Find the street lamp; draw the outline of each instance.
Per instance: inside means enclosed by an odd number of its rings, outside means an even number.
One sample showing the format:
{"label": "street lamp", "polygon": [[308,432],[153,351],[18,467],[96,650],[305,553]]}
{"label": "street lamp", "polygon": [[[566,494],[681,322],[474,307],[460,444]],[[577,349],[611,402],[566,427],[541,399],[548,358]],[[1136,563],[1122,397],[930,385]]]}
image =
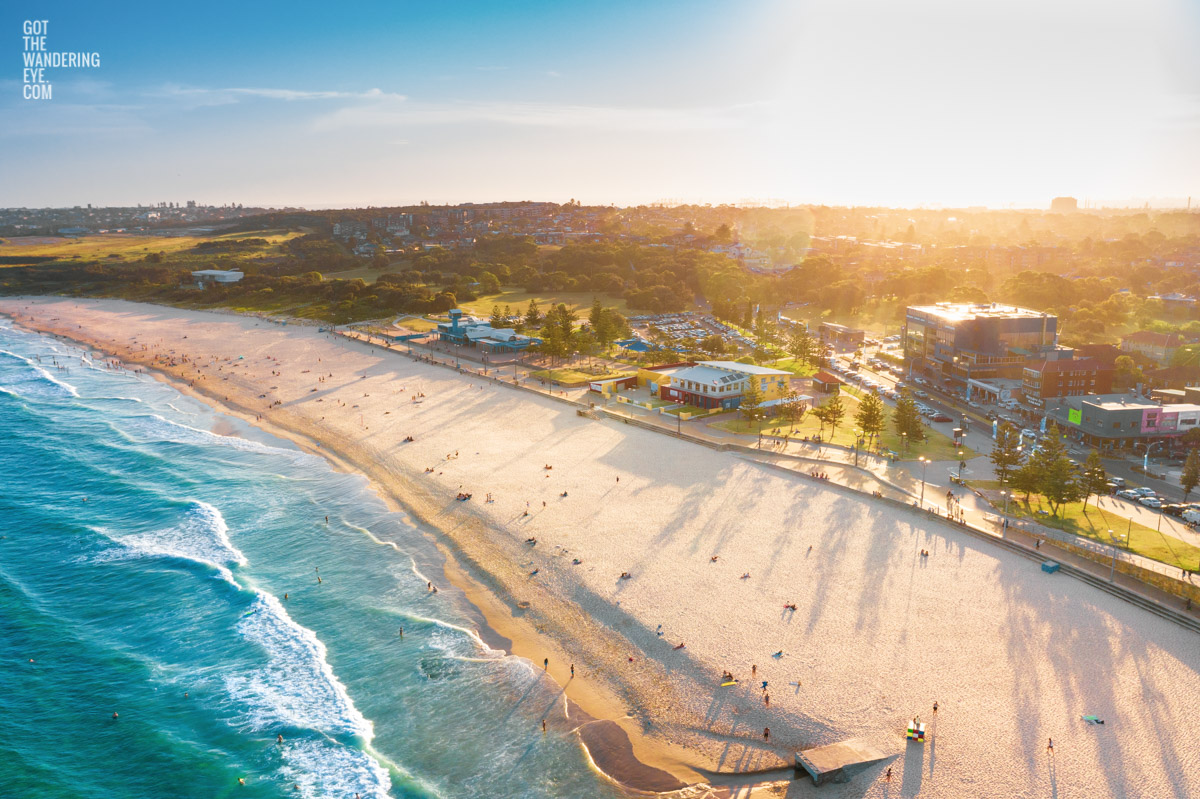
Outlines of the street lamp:
{"label": "street lamp", "polygon": [[1008,503],[1010,492],[1006,490],[1002,490],[1001,493],[1004,498],[1003,521],[1002,529],[1006,531],[1008,526],[1007,516],[1008,508]]}
{"label": "street lamp", "polygon": [[964,462],[963,458],[964,452],[959,449],[958,454],[959,462],[958,477],[961,482],[962,476],[961,478]]}
{"label": "street lamp", "polygon": [[919,459],[922,464],[922,479],[920,497],[920,504],[923,509],[923,502],[925,486],[925,475],[929,460],[924,456],[920,456]]}
{"label": "street lamp", "polygon": [[908,451],[907,442],[907,435],[906,431],[901,433],[902,439],[903,451],[906,452]]}
{"label": "street lamp", "polygon": [[[1112,564],[1110,568],[1110,582],[1114,582],[1115,572],[1115,563],[1117,551],[1117,539],[1113,537],[1113,530],[1109,529],[1108,532],[1110,540],[1110,545],[1113,551],[1112,558]],[[1120,538],[1126,538],[1123,534]]]}

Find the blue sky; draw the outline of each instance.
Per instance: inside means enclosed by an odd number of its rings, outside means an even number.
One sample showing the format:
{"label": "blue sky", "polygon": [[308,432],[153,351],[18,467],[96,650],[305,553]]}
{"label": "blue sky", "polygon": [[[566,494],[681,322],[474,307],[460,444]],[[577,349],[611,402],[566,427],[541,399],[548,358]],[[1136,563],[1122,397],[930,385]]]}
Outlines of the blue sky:
{"label": "blue sky", "polygon": [[[5,70],[0,71],[0,205],[132,204],[167,200],[319,207],[530,199],[626,204],[670,200],[717,203],[772,199],[840,204],[1043,206],[1058,193],[1115,202],[1200,195],[1200,5],[1192,0],[1009,0],[999,3],[934,0],[757,0],[753,2],[459,3],[74,3],[14,1],[0,9]],[[22,100],[22,21],[48,19],[48,49],[99,51],[100,69],[50,70],[53,100]]]}

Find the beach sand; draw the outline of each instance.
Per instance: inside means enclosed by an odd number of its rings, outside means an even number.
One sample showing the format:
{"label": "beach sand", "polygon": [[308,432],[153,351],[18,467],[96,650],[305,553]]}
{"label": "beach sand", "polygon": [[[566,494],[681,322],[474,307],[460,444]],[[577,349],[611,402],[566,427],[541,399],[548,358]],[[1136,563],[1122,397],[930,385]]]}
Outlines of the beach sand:
{"label": "beach sand", "polygon": [[[542,664],[586,714],[615,721],[630,735],[636,758],[691,783],[704,781],[736,791],[758,782],[757,795],[856,797],[1200,796],[1200,750],[1191,726],[1200,711],[1200,637],[1064,575],[1046,575],[1036,563],[913,513],[782,473],[734,453],[719,452],[620,422],[579,417],[571,405],[301,327],[244,317],[108,301],[4,299],[0,310],[27,326],[89,343],[130,365],[152,366],[225,408],[324,452],[342,468],[359,470],[424,524],[452,557],[448,570],[516,654]],[[862,737],[895,755],[844,784],[822,787],[790,779],[794,750]],[[917,713],[930,725],[926,744],[905,744],[903,727]],[[738,686],[719,687],[724,669],[741,679]],[[620,749],[620,735],[592,745]],[[1106,719],[1102,727],[1082,722],[1085,713]]]}

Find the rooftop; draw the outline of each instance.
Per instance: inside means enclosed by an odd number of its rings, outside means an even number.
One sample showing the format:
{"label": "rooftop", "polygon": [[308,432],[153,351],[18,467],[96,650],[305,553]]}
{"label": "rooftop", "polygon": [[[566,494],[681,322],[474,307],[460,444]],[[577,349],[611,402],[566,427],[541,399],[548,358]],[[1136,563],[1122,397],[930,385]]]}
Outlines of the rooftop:
{"label": "rooftop", "polygon": [[745,374],[750,374],[768,376],[791,376],[790,372],[756,365],[737,362],[725,361],[701,361],[699,365],[720,369],[736,371]]}
{"label": "rooftop", "polygon": [[909,306],[909,312],[919,312],[946,322],[958,322],[981,318],[1005,319],[1010,318],[1036,318],[1049,317],[1053,315],[1012,305],[1003,305],[995,303],[982,304],[941,302],[933,305]]}

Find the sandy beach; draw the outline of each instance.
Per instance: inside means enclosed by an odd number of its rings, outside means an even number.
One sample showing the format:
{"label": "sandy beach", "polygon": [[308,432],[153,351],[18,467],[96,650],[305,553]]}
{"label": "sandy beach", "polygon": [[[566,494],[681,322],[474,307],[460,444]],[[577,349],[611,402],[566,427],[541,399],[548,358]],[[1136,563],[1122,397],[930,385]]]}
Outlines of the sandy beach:
{"label": "sandy beach", "polygon": [[[1200,796],[1200,754],[1191,725],[1200,713],[1200,637],[1065,575],[1046,575],[1034,562],[913,513],[788,475],[731,452],[719,452],[612,420],[580,417],[570,405],[305,327],[245,317],[101,300],[3,299],[0,310],[23,325],[89,344],[134,368],[152,369],[207,400],[368,476],[383,496],[414,514],[449,554],[448,574],[478,606],[495,633],[512,641],[512,651],[546,669],[587,715],[613,720],[629,733],[637,759],[692,785],[680,795],[754,795],[856,797]],[[820,787],[791,777],[795,750],[861,737],[894,755],[845,784]],[[929,741],[906,745],[903,726],[917,713],[929,724]],[[1080,718],[1094,714],[1107,722],[1097,727]],[[725,670],[741,682],[721,687]]]}

